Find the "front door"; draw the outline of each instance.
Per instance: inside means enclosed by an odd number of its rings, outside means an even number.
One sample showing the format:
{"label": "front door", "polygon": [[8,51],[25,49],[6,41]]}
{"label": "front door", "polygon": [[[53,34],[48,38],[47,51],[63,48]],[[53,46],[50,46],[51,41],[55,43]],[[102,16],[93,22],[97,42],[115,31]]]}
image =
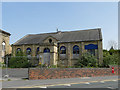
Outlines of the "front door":
{"label": "front door", "polygon": [[46,48],[44,50],[44,59],[43,57],[44,61],[43,64],[46,64],[48,67],[50,64],[50,49]]}

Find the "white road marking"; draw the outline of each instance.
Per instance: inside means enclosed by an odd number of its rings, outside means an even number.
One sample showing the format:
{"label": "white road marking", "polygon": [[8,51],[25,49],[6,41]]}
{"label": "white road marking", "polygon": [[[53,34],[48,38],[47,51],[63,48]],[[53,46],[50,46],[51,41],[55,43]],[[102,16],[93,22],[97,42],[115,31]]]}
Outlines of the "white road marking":
{"label": "white road marking", "polygon": [[87,84],[91,84],[88,82],[84,83]]}
{"label": "white road marking", "polygon": [[46,87],[39,87],[42,88],[48,88]]}
{"label": "white road marking", "polygon": [[112,87],[108,87],[106,88],[115,89]]}
{"label": "white road marking", "polygon": [[38,87],[41,88],[48,88],[44,86],[42,87]]}
{"label": "white road marking", "polygon": [[100,81],[100,83],[106,83],[104,81]]}
{"label": "white road marking", "polygon": [[71,86],[71,84],[65,84],[65,86]]}
{"label": "white road marking", "polygon": [[111,80],[114,81],[118,81],[116,80]]}
{"label": "white road marking", "polygon": [[40,88],[48,88],[45,86],[35,86],[33,87]]}

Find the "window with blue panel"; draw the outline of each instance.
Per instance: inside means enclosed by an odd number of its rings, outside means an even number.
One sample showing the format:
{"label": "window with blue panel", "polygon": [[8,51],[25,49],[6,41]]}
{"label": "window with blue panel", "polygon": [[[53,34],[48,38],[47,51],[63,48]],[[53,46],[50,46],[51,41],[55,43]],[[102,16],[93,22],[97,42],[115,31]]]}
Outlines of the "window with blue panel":
{"label": "window with blue panel", "polygon": [[37,52],[39,52],[39,46],[37,49]]}
{"label": "window with blue panel", "polygon": [[39,46],[36,51],[38,54],[39,50]]}
{"label": "window with blue panel", "polygon": [[37,47],[36,54],[40,53],[39,52],[39,47]]}
{"label": "window with blue panel", "polygon": [[45,48],[44,51],[44,53],[49,53],[50,51],[50,49],[49,48]]}
{"label": "window with blue panel", "polygon": [[61,46],[60,49],[60,54],[66,54],[66,47],[65,46]]}
{"label": "window with blue panel", "polygon": [[79,46],[75,45],[73,48],[73,54],[79,54]]}
{"label": "window with blue panel", "polygon": [[26,51],[27,55],[30,55],[31,53],[31,48],[27,48]]}
{"label": "window with blue panel", "polygon": [[85,45],[85,49],[98,49],[98,45],[92,44],[88,44],[90,45]]}
{"label": "window with blue panel", "polygon": [[36,54],[37,59],[39,59],[39,47],[37,47]]}
{"label": "window with blue panel", "polygon": [[98,45],[94,44],[88,44],[90,45],[85,45],[85,49],[91,54],[95,56],[95,49],[98,49]]}

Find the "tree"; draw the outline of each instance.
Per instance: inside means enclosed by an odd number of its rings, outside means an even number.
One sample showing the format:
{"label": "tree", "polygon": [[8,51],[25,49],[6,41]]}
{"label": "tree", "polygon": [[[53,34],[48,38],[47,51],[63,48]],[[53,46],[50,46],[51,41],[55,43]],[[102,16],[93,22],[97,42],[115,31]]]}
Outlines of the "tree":
{"label": "tree", "polygon": [[112,49],[108,51],[106,50],[103,51],[103,67],[109,67],[109,65],[118,65],[119,57],[119,50],[116,50]]}
{"label": "tree", "polygon": [[15,56],[12,55],[10,60],[9,61],[9,67],[14,68],[26,68],[30,66],[30,65],[28,61],[27,56],[22,53],[24,52],[19,51],[21,52],[17,52]]}
{"label": "tree", "polygon": [[103,51],[103,63],[102,67],[109,67],[109,64],[111,60],[111,56],[108,51]]}

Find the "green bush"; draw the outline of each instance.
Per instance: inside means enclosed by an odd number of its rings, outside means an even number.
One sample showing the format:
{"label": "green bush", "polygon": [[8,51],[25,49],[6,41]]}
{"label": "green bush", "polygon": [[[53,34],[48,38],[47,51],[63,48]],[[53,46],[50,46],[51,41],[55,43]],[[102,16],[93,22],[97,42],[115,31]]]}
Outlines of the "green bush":
{"label": "green bush", "polygon": [[12,68],[26,68],[30,66],[29,62],[28,61],[27,56],[25,56],[22,52],[18,52],[14,57],[13,55],[9,61],[9,67]]}
{"label": "green bush", "polygon": [[109,67],[109,64],[111,60],[111,54],[110,56],[109,52],[103,52],[103,62],[102,67]]}
{"label": "green bush", "polygon": [[119,52],[118,54],[117,50],[112,50],[110,51],[104,51],[103,54],[103,67],[109,67],[109,65],[118,65],[119,57]]}
{"label": "green bush", "polygon": [[84,53],[86,54],[82,54],[84,55],[80,58],[82,59],[79,59],[77,63],[75,65],[76,68],[81,67],[79,68],[84,67],[98,67],[98,62],[96,61],[98,61],[96,57],[88,53]]}

